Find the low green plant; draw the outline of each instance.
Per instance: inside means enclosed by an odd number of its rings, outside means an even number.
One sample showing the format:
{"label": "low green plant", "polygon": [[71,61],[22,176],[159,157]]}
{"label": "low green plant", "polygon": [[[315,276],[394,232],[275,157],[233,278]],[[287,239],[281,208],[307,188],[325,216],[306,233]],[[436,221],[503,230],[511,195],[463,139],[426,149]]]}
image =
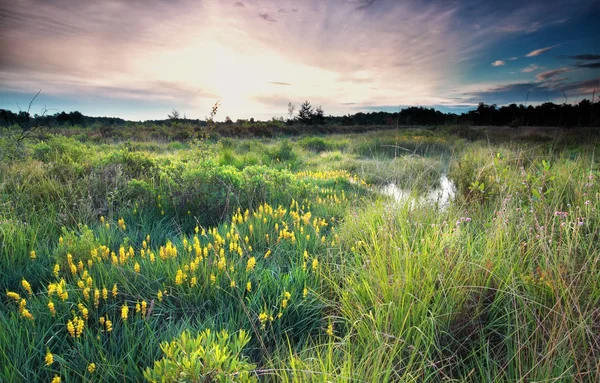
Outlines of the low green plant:
{"label": "low green plant", "polygon": [[250,340],[249,335],[244,330],[240,330],[236,336],[230,336],[226,329],[216,333],[207,328],[194,337],[189,331],[185,331],[177,338],[169,342],[163,342],[160,347],[164,354],[163,358],[155,362],[153,368],[147,368],[144,372],[144,378],[152,382],[174,383],[179,382],[237,382],[244,383],[257,381],[257,377],[252,374],[255,365],[248,362],[246,357],[241,353]]}

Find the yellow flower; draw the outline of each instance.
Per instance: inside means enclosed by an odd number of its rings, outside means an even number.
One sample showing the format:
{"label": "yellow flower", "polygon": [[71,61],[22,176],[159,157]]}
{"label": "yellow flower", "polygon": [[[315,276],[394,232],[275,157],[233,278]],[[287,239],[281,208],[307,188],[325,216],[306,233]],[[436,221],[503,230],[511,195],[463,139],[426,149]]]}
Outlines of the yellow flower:
{"label": "yellow flower", "polygon": [[106,317],[105,324],[106,330],[107,332],[111,332],[112,330],[112,321]]}
{"label": "yellow flower", "polygon": [[288,300],[287,299],[283,299],[282,302],[282,307],[283,309],[287,308],[288,302]]}
{"label": "yellow flower", "polygon": [[7,297],[11,298],[18,302],[19,300],[20,302],[21,298],[19,294],[14,292],[9,291],[8,293],[7,291]]}
{"label": "yellow flower", "polygon": [[118,293],[117,285],[116,282],[113,286],[112,290],[112,294],[113,298],[117,298],[116,297]]}
{"label": "yellow flower", "polygon": [[121,311],[121,317],[125,322],[128,318],[129,309],[126,303],[122,306]]}
{"label": "yellow flower", "polygon": [[256,262],[256,261],[255,257],[250,257],[247,262],[246,271],[247,272],[251,271],[255,268]]}
{"label": "yellow flower", "polygon": [[35,258],[36,260],[36,254],[35,250],[31,250],[30,255],[30,259],[34,260]]}
{"label": "yellow flower", "polygon": [[101,216],[100,219],[100,223],[103,224],[105,223],[105,219],[104,216]]}
{"label": "yellow flower", "polygon": [[59,244],[61,244],[62,245],[64,241],[62,236],[60,236],[59,239]]}
{"label": "yellow flower", "polygon": [[270,249],[265,253],[264,257],[265,259],[269,257],[271,254],[272,253]]}
{"label": "yellow flower", "polygon": [[328,325],[326,332],[329,336],[333,336],[334,332],[333,334],[333,324],[331,321]]}
{"label": "yellow flower", "polygon": [[58,277],[59,275],[60,268],[59,264],[55,264],[54,268],[53,269],[53,273],[55,277]]}
{"label": "yellow flower", "polygon": [[28,309],[24,308],[21,311],[21,315],[25,318],[29,320],[33,321],[34,319],[33,315],[30,313]]}
{"label": "yellow flower", "polygon": [[26,292],[30,295],[34,294],[33,293],[30,285],[28,281],[24,279],[22,279],[21,283]]}
{"label": "yellow flower", "polygon": [[55,374],[51,382],[52,383],[61,383],[61,379],[60,376],[56,375]]}
{"label": "yellow flower", "polygon": [[138,262],[136,262],[134,266],[134,270],[136,273],[140,273],[140,266]]}
{"label": "yellow flower", "polygon": [[90,363],[87,368],[87,371],[91,374],[95,372],[96,368],[96,367],[95,363]]}
{"label": "yellow flower", "polygon": [[159,290],[157,294],[157,299],[161,302],[162,302],[163,296],[163,295],[162,291]]}
{"label": "yellow flower", "polygon": [[246,290],[249,292],[253,291],[252,290],[252,283],[249,281],[248,281],[246,286]]}
{"label": "yellow flower", "polygon": [[289,299],[291,298],[291,294],[287,291],[285,291],[283,295],[284,295],[284,299],[290,300]]}
{"label": "yellow flower", "polygon": [[70,319],[67,323],[67,330],[71,337],[75,337],[75,327],[72,321]]}
{"label": "yellow flower", "polygon": [[45,358],[46,366],[50,366],[53,362],[53,355],[50,351],[48,348]]}
{"label": "yellow flower", "polygon": [[308,289],[306,288],[304,288],[303,291],[303,298],[307,298],[306,297],[308,293]]}
{"label": "yellow flower", "polygon": [[235,280],[231,280],[230,285],[231,288],[235,288],[236,287],[236,283]]}
{"label": "yellow flower", "polygon": [[319,261],[318,263],[318,261],[315,257],[312,262],[312,269],[315,270],[318,268]]}
{"label": "yellow flower", "polygon": [[212,275],[211,273],[210,278],[211,283],[213,283],[213,285],[216,281],[216,277],[213,273]]}
{"label": "yellow flower", "polygon": [[56,312],[54,304],[52,301],[49,301],[47,306],[53,317],[56,315]]}

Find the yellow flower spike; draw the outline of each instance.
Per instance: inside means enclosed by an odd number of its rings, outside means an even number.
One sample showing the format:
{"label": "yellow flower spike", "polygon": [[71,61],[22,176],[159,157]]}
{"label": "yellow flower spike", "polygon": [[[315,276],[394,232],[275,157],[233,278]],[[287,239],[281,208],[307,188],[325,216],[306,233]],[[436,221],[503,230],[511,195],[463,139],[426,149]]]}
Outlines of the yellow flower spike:
{"label": "yellow flower spike", "polygon": [[195,287],[197,284],[197,279],[195,276],[191,278],[190,281],[190,285],[191,287]]}
{"label": "yellow flower spike", "polygon": [[18,302],[22,299],[21,298],[19,294],[14,292],[8,291],[6,295],[10,298],[16,300],[14,301]]}
{"label": "yellow flower spike", "polygon": [[52,316],[54,317],[56,314],[55,306],[53,302],[51,301],[49,301],[47,306]]}
{"label": "yellow flower spike", "polygon": [[35,250],[31,250],[30,255],[30,259],[35,260],[36,258],[36,254]]}
{"label": "yellow flower spike", "polygon": [[107,333],[112,331],[112,321],[107,317],[105,322],[106,328]]}
{"label": "yellow flower spike", "polygon": [[112,290],[112,294],[113,298],[116,298],[118,293],[117,285],[116,282],[113,286]]}
{"label": "yellow flower spike", "polygon": [[128,317],[129,309],[126,303],[124,303],[121,309],[121,317],[123,321],[127,321]]}
{"label": "yellow flower spike", "polygon": [[331,322],[329,322],[326,332],[330,337],[333,337],[334,334],[333,329],[333,323]]}
{"label": "yellow flower spike", "polygon": [[140,273],[140,266],[138,262],[136,262],[134,266],[134,270],[136,273]]}
{"label": "yellow flower spike", "polygon": [[282,302],[282,307],[283,309],[287,308],[288,302],[288,300],[287,299],[283,299]]}
{"label": "yellow flower spike", "polygon": [[60,376],[55,374],[51,382],[52,383],[61,383],[61,378]]}
{"label": "yellow flower spike", "polygon": [[253,291],[252,290],[252,284],[249,280],[246,285],[246,290],[249,292]]}
{"label": "yellow flower spike", "polygon": [[108,296],[108,289],[105,287],[103,287],[102,292],[102,298],[105,300],[107,300]]}
{"label": "yellow flower spike", "polygon": [[231,280],[230,285],[231,288],[235,288],[236,287],[236,283],[235,280]]}
{"label": "yellow flower spike", "polygon": [[67,330],[71,337],[75,337],[75,327],[72,321],[70,320],[69,319],[66,326]]}
{"label": "yellow flower spike", "polygon": [[147,302],[144,300],[142,300],[141,305],[142,315],[145,316],[146,316],[147,310]]}
{"label": "yellow flower spike", "polygon": [[62,236],[60,236],[59,239],[59,244],[62,245],[64,241],[64,240]]}
{"label": "yellow flower spike", "polygon": [[135,307],[135,311],[136,313],[140,313],[141,311],[141,306],[139,302],[137,302]]}
{"label": "yellow flower spike", "polygon": [[163,298],[163,294],[162,291],[159,290],[157,294],[157,298],[159,302],[162,302]]}
{"label": "yellow flower spike", "polygon": [[104,216],[100,216],[100,223],[103,224],[105,223],[105,219]]}
{"label": "yellow flower spike", "polygon": [[314,258],[312,262],[312,269],[315,270],[318,268],[319,263],[317,259],[318,258]]}
{"label": "yellow flower spike", "polygon": [[55,264],[53,269],[53,273],[55,277],[58,277],[59,276],[60,266],[59,264]]}
{"label": "yellow flower spike", "polygon": [[305,287],[303,290],[303,298],[307,298],[306,297],[308,294],[308,289]]}
{"label": "yellow flower spike", "polygon": [[45,360],[45,364],[46,366],[50,366],[54,362],[53,355],[50,351],[51,350],[47,349],[47,352],[44,359]]}
{"label": "yellow flower spike", "polygon": [[95,363],[90,363],[87,368],[87,371],[91,374],[95,372],[96,368],[96,367]]}
{"label": "yellow flower spike", "polygon": [[247,262],[246,268],[246,272],[249,272],[254,270],[256,264],[256,260],[255,257],[250,257]]}
{"label": "yellow flower spike", "polygon": [[33,292],[30,285],[28,281],[24,279],[22,279],[21,284],[24,289],[29,295],[33,295]]}
{"label": "yellow flower spike", "polygon": [[214,283],[212,284],[216,283],[216,277],[213,273],[212,275],[211,273],[210,278],[211,283]]}

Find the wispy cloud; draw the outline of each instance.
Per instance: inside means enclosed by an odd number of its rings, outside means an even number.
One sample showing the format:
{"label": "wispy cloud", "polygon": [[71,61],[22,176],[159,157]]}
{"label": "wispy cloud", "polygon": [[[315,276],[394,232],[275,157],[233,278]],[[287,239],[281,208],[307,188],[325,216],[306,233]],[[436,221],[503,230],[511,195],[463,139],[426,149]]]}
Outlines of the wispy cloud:
{"label": "wispy cloud", "polygon": [[534,64],[530,64],[530,65],[522,69],[521,72],[526,73],[534,72],[535,71],[541,68],[538,65]]}
{"label": "wispy cloud", "polygon": [[[498,85],[498,77],[515,57],[504,58],[509,54],[489,50],[509,38],[515,41],[515,50],[523,49],[523,43],[500,29],[514,23],[517,35],[535,29],[539,32],[553,21],[570,16],[571,10],[552,0],[544,3],[509,0],[501,3],[470,0],[443,1],[393,0],[243,0],[237,1],[155,0],[114,0],[99,2],[69,0],[20,0],[12,2],[0,1],[0,83],[3,90],[14,92],[30,92],[42,88],[44,93],[67,100],[100,94],[120,100],[150,100],[189,110],[188,116],[202,118],[218,98],[222,101],[219,113],[233,118],[285,114],[288,100],[297,104],[307,99],[317,105],[322,104],[327,113],[341,114],[354,111],[366,105],[464,105],[463,92],[477,80],[470,68],[476,65],[488,66],[499,56],[498,67],[484,90]],[[592,70],[580,70],[584,76],[590,76]],[[535,35],[528,35],[527,44],[535,40]],[[587,54],[574,59],[584,61]],[[578,0],[585,4],[594,0]]]}
{"label": "wispy cloud", "polygon": [[585,68],[596,69],[600,68],[600,62],[594,62],[596,63],[591,63],[579,64],[575,65],[579,68]]}
{"label": "wispy cloud", "polygon": [[504,66],[506,64],[505,61],[501,60],[497,60],[493,62],[492,63],[491,65],[495,67],[502,66]]}
{"label": "wispy cloud", "polygon": [[527,56],[525,57],[535,57],[540,55],[545,52],[557,47],[559,45],[555,45],[551,46],[534,50],[525,55]]}
{"label": "wispy cloud", "polygon": [[567,56],[570,58],[578,60],[600,60],[600,55],[596,54],[579,54],[581,55]]}
{"label": "wispy cloud", "polygon": [[541,73],[536,76],[537,79],[541,81],[550,79],[551,78],[564,73],[568,72],[572,69],[565,67],[564,68],[560,68],[544,72]]}
{"label": "wispy cloud", "polygon": [[268,22],[273,23],[277,21],[276,19],[275,19],[267,13],[259,13],[259,17]]}

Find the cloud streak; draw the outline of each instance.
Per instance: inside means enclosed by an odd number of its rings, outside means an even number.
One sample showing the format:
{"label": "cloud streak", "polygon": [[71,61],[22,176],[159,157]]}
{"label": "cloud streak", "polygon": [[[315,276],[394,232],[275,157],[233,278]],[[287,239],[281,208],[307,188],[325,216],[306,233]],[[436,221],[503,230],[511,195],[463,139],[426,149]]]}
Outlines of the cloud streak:
{"label": "cloud streak", "polygon": [[566,67],[562,68],[560,68],[544,72],[537,75],[536,78],[541,81],[547,80],[551,78],[567,72],[571,71],[571,69]]}
{"label": "cloud streak", "polygon": [[551,46],[534,50],[525,55],[527,56],[525,57],[535,57],[541,55],[541,54],[557,47],[559,45],[555,45]]}

